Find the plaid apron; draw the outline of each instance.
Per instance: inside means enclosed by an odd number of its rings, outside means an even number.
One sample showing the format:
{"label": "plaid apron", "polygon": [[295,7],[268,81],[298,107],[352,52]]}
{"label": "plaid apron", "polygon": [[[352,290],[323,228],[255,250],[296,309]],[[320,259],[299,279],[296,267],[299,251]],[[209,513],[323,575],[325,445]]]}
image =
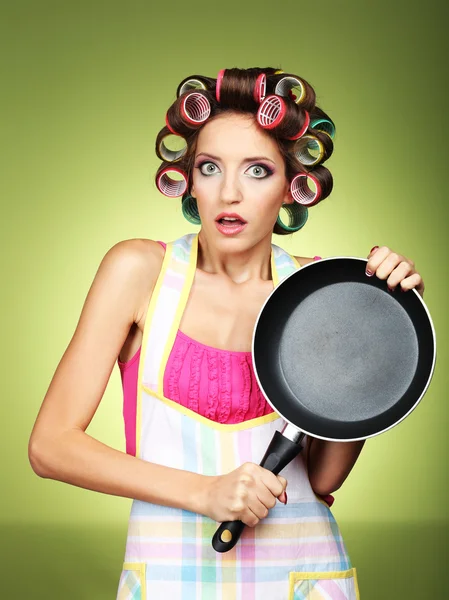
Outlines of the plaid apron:
{"label": "plaid apron", "polygon": [[[352,566],[337,524],[327,504],[315,495],[310,485],[302,455],[300,454],[281,473],[288,481],[288,504],[277,503],[254,528],[246,527],[234,548],[226,553],[216,553],[210,542],[219,524],[208,517],[185,510],[134,500],[131,509],[123,568],[116,600],[359,600],[356,570]],[[248,461],[259,464],[275,431],[281,429],[284,422],[277,412],[236,424],[216,423],[164,397],[163,382],[165,368],[191,288],[197,264],[198,239],[196,234],[189,234],[167,245],[163,265],[150,302],[144,330],[138,374],[136,428],[136,456],[144,460],[175,468],[213,476],[226,474]],[[273,244],[271,261],[274,285],[299,267],[298,261]]]}

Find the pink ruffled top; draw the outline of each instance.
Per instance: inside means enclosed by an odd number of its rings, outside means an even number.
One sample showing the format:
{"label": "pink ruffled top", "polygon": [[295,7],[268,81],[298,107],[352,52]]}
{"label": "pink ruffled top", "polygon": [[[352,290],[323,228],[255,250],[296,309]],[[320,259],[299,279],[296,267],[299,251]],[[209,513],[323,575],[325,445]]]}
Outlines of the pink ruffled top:
{"label": "pink ruffled top", "polygon": [[[164,375],[163,392],[165,397],[215,422],[233,424],[256,418],[274,412],[272,408],[265,399],[258,385],[253,367],[251,352],[221,350],[200,343],[178,330],[166,367]],[[123,413],[125,422],[126,452],[135,456],[135,431],[138,369],[141,347],[127,362],[117,361],[121,375],[124,397]],[[314,260],[322,258],[315,255]]]}

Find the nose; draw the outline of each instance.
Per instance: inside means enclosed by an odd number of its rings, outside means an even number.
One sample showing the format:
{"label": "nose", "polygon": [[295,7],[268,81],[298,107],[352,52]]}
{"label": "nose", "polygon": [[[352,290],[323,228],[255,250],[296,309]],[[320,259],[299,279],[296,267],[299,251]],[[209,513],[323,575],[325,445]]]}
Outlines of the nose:
{"label": "nose", "polygon": [[220,198],[223,203],[229,204],[240,203],[243,198],[241,187],[238,174],[230,171],[223,175],[220,190]]}

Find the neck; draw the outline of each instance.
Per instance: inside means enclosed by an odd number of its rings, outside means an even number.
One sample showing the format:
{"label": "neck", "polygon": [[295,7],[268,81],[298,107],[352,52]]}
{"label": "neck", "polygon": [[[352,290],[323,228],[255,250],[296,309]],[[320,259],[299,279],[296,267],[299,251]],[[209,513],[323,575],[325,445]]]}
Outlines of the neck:
{"label": "neck", "polygon": [[271,233],[261,240],[254,246],[240,251],[230,252],[229,249],[221,249],[215,244],[209,240],[205,232],[201,230],[198,236],[198,268],[208,273],[223,276],[238,284],[253,280],[262,280],[266,281],[272,279],[271,264]]}

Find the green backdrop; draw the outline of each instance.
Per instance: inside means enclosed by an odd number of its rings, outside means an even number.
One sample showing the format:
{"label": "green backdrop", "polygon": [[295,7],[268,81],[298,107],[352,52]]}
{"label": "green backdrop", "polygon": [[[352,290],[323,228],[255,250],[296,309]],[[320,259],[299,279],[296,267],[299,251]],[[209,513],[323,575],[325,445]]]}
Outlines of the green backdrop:
{"label": "green backdrop", "polygon": [[[318,102],[337,123],[334,155],[327,164],[334,177],[334,193],[310,211],[307,226],[295,236],[274,239],[288,251],[304,256],[366,256],[373,245],[386,245],[414,260],[426,284],[424,298],[434,321],[439,348],[433,381],[422,402],[403,423],[382,435],[368,440],[357,464],[337,496],[333,509],[358,572],[362,600],[446,597],[449,591],[445,570],[448,542],[447,492],[448,415],[447,254],[447,51],[447,3],[430,0],[425,3],[381,0],[376,3],[286,0],[282,4],[187,2],[181,3],[73,1],[25,1],[1,3],[1,180],[2,352],[1,453],[2,457],[1,532],[2,597],[61,598],[63,587],[66,600],[111,600],[115,595],[123,557],[130,500],[92,492],[36,476],[28,463],[27,446],[32,426],[57,364],[74,332],[85,297],[103,255],[119,240],[138,237],[169,240],[195,229],[182,218],[179,200],[163,197],[152,182],[158,163],[153,144],[181,79],[193,73],[214,76],[224,67],[274,66],[304,76],[316,89]],[[121,382],[116,367],[88,433],[115,448],[124,450]]]}

